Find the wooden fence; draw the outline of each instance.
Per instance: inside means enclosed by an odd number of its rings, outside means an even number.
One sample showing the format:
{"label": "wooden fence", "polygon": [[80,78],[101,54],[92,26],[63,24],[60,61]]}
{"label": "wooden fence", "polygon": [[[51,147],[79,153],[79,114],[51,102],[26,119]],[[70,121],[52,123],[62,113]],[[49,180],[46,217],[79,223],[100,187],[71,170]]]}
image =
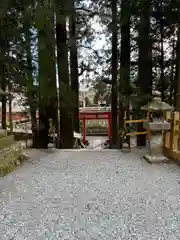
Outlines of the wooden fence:
{"label": "wooden fence", "polygon": [[175,112],[171,113],[167,112],[169,113],[166,113],[166,120],[170,122],[171,123],[171,127],[170,131],[166,132],[165,131],[164,138],[164,152],[165,156],[171,159],[176,160],[180,160],[180,114],[179,112]]}
{"label": "wooden fence", "polygon": [[[133,124],[142,123],[148,120],[146,119],[140,119],[138,120],[125,120],[125,126],[128,124]],[[134,131],[126,134],[128,135],[126,136],[135,137],[133,136],[143,135],[147,135],[147,131],[140,132]]]}

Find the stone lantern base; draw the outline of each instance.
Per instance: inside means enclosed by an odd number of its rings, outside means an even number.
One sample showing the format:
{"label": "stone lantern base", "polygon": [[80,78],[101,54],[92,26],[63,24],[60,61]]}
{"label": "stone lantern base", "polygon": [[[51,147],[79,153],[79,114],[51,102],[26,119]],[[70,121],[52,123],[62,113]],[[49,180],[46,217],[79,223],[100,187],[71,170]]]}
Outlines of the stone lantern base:
{"label": "stone lantern base", "polygon": [[169,161],[169,159],[162,155],[163,156],[153,156],[148,154],[144,156],[144,159],[148,162],[152,164],[155,163],[168,163]]}
{"label": "stone lantern base", "polygon": [[162,134],[160,133],[161,134],[156,134],[156,135],[152,137],[151,141],[150,145],[151,144],[149,153],[144,156],[144,159],[150,163],[165,163],[169,162],[169,159],[164,156],[163,153],[163,145]]}

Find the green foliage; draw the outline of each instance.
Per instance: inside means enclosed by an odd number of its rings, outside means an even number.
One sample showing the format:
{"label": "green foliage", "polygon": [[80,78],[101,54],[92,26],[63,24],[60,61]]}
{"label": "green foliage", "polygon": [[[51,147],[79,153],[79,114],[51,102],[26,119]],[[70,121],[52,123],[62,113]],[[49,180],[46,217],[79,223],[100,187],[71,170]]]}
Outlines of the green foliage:
{"label": "green foliage", "polygon": [[14,141],[14,137],[12,136],[8,136],[4,137],[1,137],[0,140],[0,150],[4,149],[5,148],[10,145],[14,144],[15,142]]}

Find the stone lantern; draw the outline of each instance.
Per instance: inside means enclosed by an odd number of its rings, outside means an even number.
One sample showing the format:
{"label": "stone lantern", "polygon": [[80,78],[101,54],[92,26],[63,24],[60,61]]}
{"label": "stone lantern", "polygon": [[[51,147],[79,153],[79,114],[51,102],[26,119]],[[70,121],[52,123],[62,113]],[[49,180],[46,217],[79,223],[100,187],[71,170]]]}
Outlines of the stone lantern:
{"label": "stone lantern", "polygon": [[[149,153],[143,157],[149,162],[152,163],[159,162],[163,162],[169,160],[164,156],[163,155],[163,132],[169,130],[170,128],[170,123],[164,120],[164,113],[168,111],[172,111],[173,109],[170,105],[164,102],[162,102],[160,97],[161,93],[157,91],[156,90],[153,94],[154,97],[150,103],[142,107],[141,109],[149,112],[151,116],[149,120],[150,121],[145,122],[143,127],[149,131]],[[157,140],[154,144],[152,141],[152,135],[156,135],[153,137]]]}

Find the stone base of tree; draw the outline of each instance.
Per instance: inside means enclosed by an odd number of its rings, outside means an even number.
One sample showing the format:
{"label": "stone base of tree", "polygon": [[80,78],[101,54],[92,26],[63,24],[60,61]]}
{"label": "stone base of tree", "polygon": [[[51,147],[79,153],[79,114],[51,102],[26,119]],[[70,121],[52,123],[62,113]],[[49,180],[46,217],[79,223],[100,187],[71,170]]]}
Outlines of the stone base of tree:
{"label": "stone base of tree", "polygon": [[8,136],[0,138],[0,177],[2,177],[6,175],[12,171],[18,166],[22,164],[27,157],[23,152],[21,145],[16,143],[14,140],[13,136]]}

